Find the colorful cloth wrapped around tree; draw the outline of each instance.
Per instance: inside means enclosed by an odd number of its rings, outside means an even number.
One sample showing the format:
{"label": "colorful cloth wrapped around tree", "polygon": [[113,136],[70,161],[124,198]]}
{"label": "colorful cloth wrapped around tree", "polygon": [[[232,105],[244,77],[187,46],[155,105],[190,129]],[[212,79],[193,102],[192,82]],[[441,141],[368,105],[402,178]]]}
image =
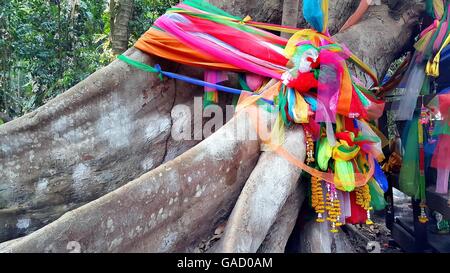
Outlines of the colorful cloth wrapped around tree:
{"label": "colorful cloth wrapped around tree", "polygon": [[[241,93],[237,111],[245,111],[260,100],[266,102],[278,116],[269,138],[264,138],[266,146],[311,175],[312,203],[319,215],[319,221],[329,220],[332,224],[332,231],[337,231],[336,227],[345,222],[358,223],[370,223],[370,211],[374,207],[381,209],[385,206],[383,194],[387,187],[387,181],[378,163],[383,160],[381,135],[373,122],[383,114],[384,102],[376,97],[373,92],[351,73],[347,63],[353,63],[371,77],[373,87],[379,86],[376,74],[348,49],[334,41],[328,33],[328,0],[303,0],[303,16],[314,29],[299,29],[252,21],[251,17],[239,18],[201,0],[187,0],[165,12],[134,46],[144,52],[180,63],[205,69],[205,82],[162,71],[160,67],[147,67],[123,56],[119,59],[142,69],[205,86],[205,105],[218,102],[218,90],[236,94]],[[283,130],[290,126],[303,126],[307,137],[307,163],[297,159],[283,148]],[[240,73],[242,91],[218,85],[226,79],[223,74],[227,71]],[[288,41],[268,31],[280,31],[294,34]],[[262,138],[263,133],[258,131]]]}

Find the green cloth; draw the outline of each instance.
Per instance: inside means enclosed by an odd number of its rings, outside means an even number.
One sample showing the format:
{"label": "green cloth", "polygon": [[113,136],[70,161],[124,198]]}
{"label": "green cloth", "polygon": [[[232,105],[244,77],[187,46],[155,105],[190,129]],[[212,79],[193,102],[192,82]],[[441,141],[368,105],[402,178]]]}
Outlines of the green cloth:
{"label": "green cloth", "polygon": [[403,158],[403,162],[400,173],[399,178],[399,184],[400,190],[409,196],[412,197],[418,198],[419,182],[420,173],[419,166],[419,155],[418,132],[418,119],[414,118],[408,125],[405,129],[404,135],[407,138],[403,140],[405,152]]}
{"label": "green cloth", "polygon": [[[415,198],[416,200],[420,200],[424,201],[426,197],[425,192],[425,176],[421,174],[420,169],[420,157],[419,134],[419,120],[416,116],[409,124],[405,130],[403,142],[405,144],[404,148],[405,152],[403,157],[403,161],[399,177],[399,184],[400,190],[409,196]],[[422,137],[425,139],[425,136]]]}
{"label": "green cloth", "polygon": [[384,195],[383,191],[375,180],[371,179],[373,180],[369,181],[369,186],[371,198],[371,207],[376,211],[380,211],[384,209],[387,205],[387,203],[384,197]]}

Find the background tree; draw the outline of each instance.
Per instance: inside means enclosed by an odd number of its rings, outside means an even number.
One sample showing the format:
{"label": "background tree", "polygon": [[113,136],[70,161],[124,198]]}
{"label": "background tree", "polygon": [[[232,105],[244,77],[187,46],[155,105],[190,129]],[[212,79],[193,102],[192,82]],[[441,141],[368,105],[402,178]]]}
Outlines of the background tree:
{"label": "background tree", "polygon": [[[298,17],[300,6],[300,0],[284,0],[283,3],[282,24],[288,26],[297,27],[298,23]],[[286,33],[282,33],[282,37],[288,38],[292,35]]]}
{"label": "background tree", "polygon": [[109,8],[110,10],[110,26],[112,49],[114,54],[120,54],[124,52],[128,48],[129,34],[129,22],[131,19],[133,12],[133,0],[110,0]]}

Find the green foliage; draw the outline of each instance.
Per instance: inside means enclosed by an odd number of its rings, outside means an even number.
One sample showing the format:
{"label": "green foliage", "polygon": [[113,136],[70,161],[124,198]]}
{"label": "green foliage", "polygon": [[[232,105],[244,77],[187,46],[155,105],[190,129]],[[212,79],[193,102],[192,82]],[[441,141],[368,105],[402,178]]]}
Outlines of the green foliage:
{"label": "green foliage", "polygon": [[153,22],[160,16],[170,7],[175,5],[180,1],[174,0],[134,0],[134,9],[133,18],[130,24],[130,45],[134,44],[141,35],[152,26]]}
{"label": "green foliage", "polygon": [[[0,0],[0,111],[11,117],[16,117],[33,110],[71,87],[114,59],[110,46],[109,35],[110,30],[109,21],[108,0]],[[134,43],[170,5],[179,2],[171,0],[134,0],[135,9],[130,26],[130,46]]]}

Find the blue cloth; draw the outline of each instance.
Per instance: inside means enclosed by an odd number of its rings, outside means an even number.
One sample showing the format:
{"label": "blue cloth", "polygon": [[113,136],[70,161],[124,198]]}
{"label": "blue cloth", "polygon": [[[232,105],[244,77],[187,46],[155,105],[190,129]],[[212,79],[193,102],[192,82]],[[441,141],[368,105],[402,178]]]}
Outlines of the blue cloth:
{"label": "blue cloth", "polygon": [[316,30],[320,32],[323,30],[324,16],[322,9],[322,0],[304,0],[303,3],[303,14],[306,21]]}
{"label": "blue cloth", "polygon": [[306,102],[310,105],[312,110],[315,111],[316,111],[317,107],[317,100],[314,98],[310,96],[305,96],[304,98]]}
{"label": "blue cloth", "polygon": [[377,182],[382,190],[385,192],[387,192],[388,188],[388,182],[386,177],[378,162],[375,160],[374,159],[375,167],[374,174],[374,178]]}

